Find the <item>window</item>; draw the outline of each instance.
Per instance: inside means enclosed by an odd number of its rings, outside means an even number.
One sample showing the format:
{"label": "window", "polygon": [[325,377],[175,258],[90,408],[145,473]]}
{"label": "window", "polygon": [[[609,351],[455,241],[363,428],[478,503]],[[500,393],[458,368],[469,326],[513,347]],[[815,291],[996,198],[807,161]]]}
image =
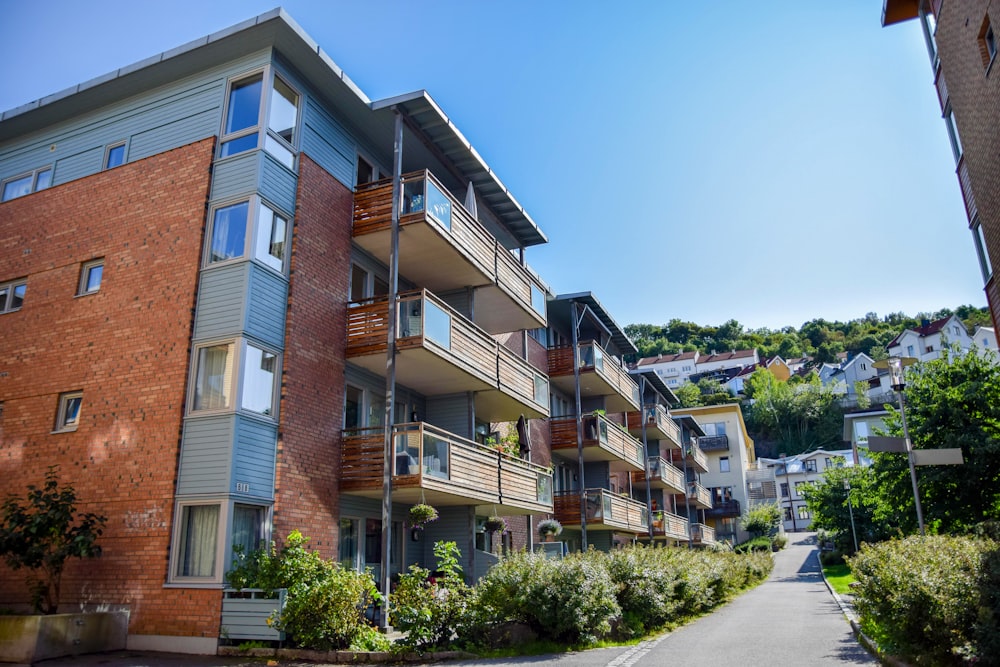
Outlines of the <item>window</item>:
{"label": "window", "polygon": [[82,391],[75,391],[62,394],[59,396],[58,409],[55,424],[54,431],[58,432],[71,431],[75,431],[79,423],[80,409],[82,401]]}
{"label": "window", "polygon": [[104,169],[110,169],[119,166],[125,162],[125,157],[126,145],[124,141],[107,147],[105,155]]}
{"label": "window", "polygon": [[909,357],[913,357],[914,355],[914,346],[912,345],[908,345],[906,349],[907,349],[907,356]]}
{"label": "window", "polygon": [[726,435],[726,422],[717,422],[715,423],[707,423],[702,425],[706,436],[722,436]]}
{"label": "window", "polygon": [[980,29],[979,38],[979,47],[984,67],[988,72],[993,62],[996,57],[997,49],[996,35],[987,14],[984,19]]}
{"label": "window", "polygon": [[785,507],[784,509],[783,507],[784,515],[784,520],[789,522],[792,518],[792,511],[790,507]]}
{"label": "window", "polygon": [[724,456],[719,459],[720,472],[723,473],[730,472],[730,462],[728,456]]}
{"label": "window", "polygon": [[789,487],[788,483],[780,483],[780,488],[781,496],[784,498],[788,497],[789,493]]}
{"label": "window", "polygon": [[813,473],[817,472],[817,462],[811,459],[804,462],[806,472],[813,472]]}
{"label": "window", "polygon": [[287,218],[254,196],[251,200],[218,207],[212,212],[211,235],[207,263],[211,264],[245,257],[248,241],[256,237],[253,243],[253,258],[283,274],[285,267],[288,226]]}
{"label": "window", "polygon": [[212,578],[216,576],[216,565],[218,544],[217,540],[220,510],[220,504],[203,504],[199,505],[182,505],[176,554],[174,576],[182,577]]}
{"label": "window", "polygon": [[356,186],[373,182],[377,179],[378,172],[371,162],[359,155],[357,156],[356,179]]}
{"label": "window", "polygon": [[801,520],[805,520],[810,518],[808,510],[806,506],[800,506],[798,509],[798,518]]}
{"label": "window", "polygon": [[824,460],[825,469],[830,469],[833,465],[833,463],[830,457],[826,457]]}
{"label": "window", "polygon": [[274,415],[274,400],[275,376],[277,361],[277,354],[247,343],[244,356],[243,377],[243,388],[241,402],[241,408],[264,415]]}
{"label": "window", "polygon": [[794,484],[795,495],[799,497],[803,497],[803,488],[806,482],[800,481]]}
{"label": "window", "polygon": [[99,259],[87,262],[82,265],[77,295],[85,295],[98,292],[102,281],[104,259]]}
{"label": "window", "polygon": [[[220,157],[226,157],[258,148],[263,102],[267,99],[267,119],[263,145],[265,150],[290,169],[294,167],[296,132],[298,117],[299,95],[280,77],[268,72],[259,72],[231,82],[227,98],[220,152]],[[269,81],[268,95],[264,95],[264,80]]]}
{"label": "window", "polygon": [[52,185],[52,169],[49,165],[25,174],[9,179],[3,183],[2,195],[0,195],[0,201],[6,201],[48,188]]}
{"label": "window", "polygon": [[360,520],[355,518],[341,518],[339,524],[339,548],[338,558],[342,566],[347,569],[354,570],[360,568],[359,536]]}
{"label": "window", "polygon": [[357,264],[352,264],[350,291],[350,299],[352,302],[361,301],[376,296],[383,296],[388,294],[389,290],[388,282],[376,274]]}
{"label": "window", "polygon": [[233,524],[231,545],[242,549],[245,554],[261,547],[265,539],[265,520],[267,511],[266,507],[240,504],[235,504],[233,512]]}
{"label": "window", "polygon": [[992,276],[993,271],[982,226],[977,215],[972,222],[972,231],[977,254],[979,261],[984,283],[988,282]]}
{"label": "window", "polygon": [[16,311],[22,307],[26,291],[26,280],[23,279],[6,283],[0,284],[0,314]]}
{"label": "window", "polygon": [[946,128],[948,133],[956,163],[962,158],[963,150],[954,116],[949,103],[944,112],[944,118],[946,122]]}
{"label": "window", "polygon": [[384,394],[370,391],[348,385],[345,392],[344,429],[353,429],[380,426],[384,424],[386,404]]}
{"label": "window", "polygon": [[[198,346],[195,355],[195,376],[191,402],[191,411],[212,410],[228,410],[238,405],[239,409],[259,414],[273,417],[276,411],[276,381],[279,374],[280,362],[279,355],[247,341],[234,342],[229,341]],[[240,401],[233,401],[237,384],[232,370],[237,366],[236,353],[242,356],[240,380]]]}
{"label": "window", "polygon": [[233,368],[235,344],[231,342],[199,347],[196,353],[195,385],[192,406],[192,410],[218,410],[230,408],[232,404],[233,384]]}

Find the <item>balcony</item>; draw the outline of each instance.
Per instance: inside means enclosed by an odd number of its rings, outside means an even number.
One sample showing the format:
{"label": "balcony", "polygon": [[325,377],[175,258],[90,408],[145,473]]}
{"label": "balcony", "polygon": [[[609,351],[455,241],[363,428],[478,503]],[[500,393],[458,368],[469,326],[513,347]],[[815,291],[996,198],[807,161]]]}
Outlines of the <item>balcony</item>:
{"label": "balcony", "polygon": [[626,416],[627,429],[637,438],[641,438],[643,422],[642,415],[645,415],[646,434],[647,440],[656,440],[669,442],[671,448],[680,448],[680,429],[670,417],[667,411],[661,404],[648,404],[643,407],[643,411],[629,411]]}
{"label": "balcony", "polygon": [[687,486],[688,488],[687,498],[689,502],[694,508],[707,510],[712,508],[713,504],[711,492],[707,488],[696,482],[689,482]]}
{"label": "balcony", "polygon": [[[548,469],[499,452],[426,423],[416,422],[392,426],[395,451],[392,501],[407,504],[426,502],[435,506],[476,505],[479,514],[499,513],[506,515],[550,513],[553,507],[552,476]],[[342,449],[341,489],[345,494],[381,499],[383,479],[384,427],[345,430]]]}
{"label": "balcony", "polygon": [[[622,530],[635,533],[649,533],[649,510],[644,504],[604,489],[586,489],[586,512],[587,530]],[[575,527],[582,526],[579,491],[568,491],[556,495],[554,514],[563,526]]]}
{"label": "balcony", "polygon": [[676,467],[683,467],[685,462],[689,469],[693,468],[700,473],[704,473],[708,472],[708,466],[707,457],[698,445],[690,443],[683,447],[683,456],[678,456],[676,452],[670,452],[671,459]]}
{"label": "balcony", "polygon": [[[428,396],[475,391],[476,413],[491,421],[514,421],[522,414],[527,418],[548,417],[548,380],[544,375],[426,290],[401,293],[398,309],[395,371],[397,382]],[[347,357],[352,363],[379,375],[385,374],[389,305],[387,297],[377,297],[352,304],[348,311]]]}
{"label": "balcony", "polygon": [[[683,473],[663,458],[659,457],[649,457],[648,462],[650,474],[650,487],[660,489],[664,489],[676,494],[684,494],[685,486]],[[632,473],[632,481],[633,485],[645,484],[646,476],[644,472]]]}
{"label": "balcony", "polygon": [[[611,356],[606,353],[596,342],[578,343],[579,353],[580,390],[583,397],[606,396],[606,410],[613,413],[638,410],[640,403],[639,388],[628,372]],[[562,346],[548,349],[548,366],[550,381],[568,395],[574,395],[574,356],[572,346]]]}
{"label": "balcony", "polygon": [[726,500],[722,501],[717,501],[713,503],[706,509],[705,516],[711,518],[738,517],[741,515],[740,503],[736,500]]}
{"label": "balcony", "polygon": [[708,546],[716,543],[714,528],[700,523],[691,524],[691,540],[694,545]]}
{"label": "balcony", "polygon": [[[583,423],[583,458],[585,462],[608,461],[611,472],[631,472],[644,470],[644,459],[642,445],[619,426],[602,415],[586,415],[581,418]],[[578,454],[576,420],[573,416],[549,419],[553,454],[576,460]]]}
{"label": "balcony", "polygon": [[687,541],[689,539],[688,530],[689,522],[686,518],[664,511],[658,511],[653,513],[653,533],[654,539],[659,538],[671,539]]}
{"label": "balcony", "polygon": [[[403,199],[400,206],[399,273],[413,283],[438,293],[475,287],[475,322],[486,331],[498,333],[543,327],[547,325],[545,292],[536,278],[426,170],[403,175]],[[393,182],[384,179],[373,183],[358,186],[354,199],[353,241],[388,266],[390,260]]]}
{"label": "balcony", "polygon": [[716,436],[704,436],[698,438],[698,445],[704,452],[713,451],[729,451],[729,440],[727,435],[718,435]]}

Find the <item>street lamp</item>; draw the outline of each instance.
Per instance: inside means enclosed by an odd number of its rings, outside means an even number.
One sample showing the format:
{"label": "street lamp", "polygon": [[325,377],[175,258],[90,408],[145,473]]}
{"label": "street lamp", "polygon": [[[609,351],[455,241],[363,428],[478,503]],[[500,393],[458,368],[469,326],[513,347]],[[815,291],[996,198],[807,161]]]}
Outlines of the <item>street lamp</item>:
{"label": "street lamp", "polygon": [[915,503],[918,525],[921,535],[925,535],[923,514],[919,496],[915,467],[913,448],[909,438],[905,412],[905,386],[904,369],[918,361],[913,357],[891,357],[873,364],[875,368],[885,369],[889,371],[891,388],[896,391],[898,395],[903,436],[908,462]]}
{"label": "street lamp", "polygon": [[847,498],[849,509],[849,513],[855,554],[858,550],[858,545],[854,520],[853,515],[853,509],[850,492],[851,488],[850,481],[844,478],[843,483],[844,488],[847,493]]}

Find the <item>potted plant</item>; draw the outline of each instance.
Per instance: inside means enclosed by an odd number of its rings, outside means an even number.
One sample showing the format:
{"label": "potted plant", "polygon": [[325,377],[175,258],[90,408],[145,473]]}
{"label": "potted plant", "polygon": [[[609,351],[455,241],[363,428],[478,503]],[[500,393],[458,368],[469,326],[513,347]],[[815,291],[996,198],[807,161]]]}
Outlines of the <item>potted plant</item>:
{"label": "potted plant", "polygon": [[425,524],[438,519],[438,513],[435,507],[422,503],[412,506],[409,513],[411,528],[416,529],[422,529]]}
{"label": "potted plant", "polygon": [[507,525],[505,519],[499,516],[494,515],[487,518],[484,523],[484,528],[487,532],[494,533],[501,533],[507,531]]}
{"label": "potted plant", "polygon": [[540,536],[547,541],[551,541],[552,538],[559,535],[562,531],[562,525],[557,519],[545,519],[538,522],[537,529]]}

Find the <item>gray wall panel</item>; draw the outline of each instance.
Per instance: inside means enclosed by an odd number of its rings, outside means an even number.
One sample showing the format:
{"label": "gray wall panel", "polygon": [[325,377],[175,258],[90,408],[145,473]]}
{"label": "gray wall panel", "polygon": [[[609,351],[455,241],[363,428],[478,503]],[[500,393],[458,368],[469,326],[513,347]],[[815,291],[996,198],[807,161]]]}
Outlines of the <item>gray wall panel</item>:
{"label": "gray wall panel", "polygon": [[177,492],[178,496],[197,494],[228,493],[230,484],[230,461],[234,437],[235,415],[222,415],[220,416],[185,420],[183,430]]}
{"label": "gray wall panel", "polygon": [[471,408],[469,396],[465,394],[459,394],[450,396],[427,398],[426,403],[426,412],[425,421],[448,431],[456,435],[469,439],[474,438],[470,430],[470,412]]}
{"label": "gray wall panel", "polygon": [[282,165],[269,154],[261,151],[261,174],[259,190],[263,197],[269,200],[289,214],[294,214],[296,197],[297,181],[297,176],[292,172]]}
{"label": "gray wall panel", "polygon": [[263,422],[238,415],[236,423],[236,443],[233,458],[233,481],[230,492],[248,495],[246,491],[238,491],[236,483],[246,483],[250,485],[249,495],[258,499],[273,500],[274,494],[275,462],[277,435],[277,424]]}
{"label": "gray wall panel", "polygon": [[213,176],[210,197],[213,201],[220,201],[241,196],[248,196],[258,190],[261,151],[251,151],[216,162],[213,168]]}
{"label": "gray wall panel", "polygon": [[220,267],[202,271],[199,280],[199,286],[194,328],[194,340],[202,340],[240,334],[244,328],[246,308],[247,274],[250,264],[245,261]]}
{"label": "gray wall panel", "polygon": [[305,108],[301,149],[346,186],[353,189],[355,176],[354,172],[356,151],[355,143],[343,126],[312,99],[308,99]]}
{"label": "gray wall panel", "polygon": [[282,277],[255,264],[250,264],[249,298],[247,304],[247,319],[245,327],[246,332],[256,337],[263,342],[280,349],[284,348],[285,317],[287,306],[288,284]]}
{"label": "gray wall panel", "polygon": [[205,137],[210,136],[217,130],[218,120],[217,110],[210,109],[133,135],[128,145],[128,158],[131,162],[137,160],[190,143],[187,139],[191,137]]}
{"label": "gray wall panel", "polygon": [[104,156],[104,149],[102,145],[63,158],[56,161],[53,177],[53,184],[57,185],[95,173],[101,169]]}

